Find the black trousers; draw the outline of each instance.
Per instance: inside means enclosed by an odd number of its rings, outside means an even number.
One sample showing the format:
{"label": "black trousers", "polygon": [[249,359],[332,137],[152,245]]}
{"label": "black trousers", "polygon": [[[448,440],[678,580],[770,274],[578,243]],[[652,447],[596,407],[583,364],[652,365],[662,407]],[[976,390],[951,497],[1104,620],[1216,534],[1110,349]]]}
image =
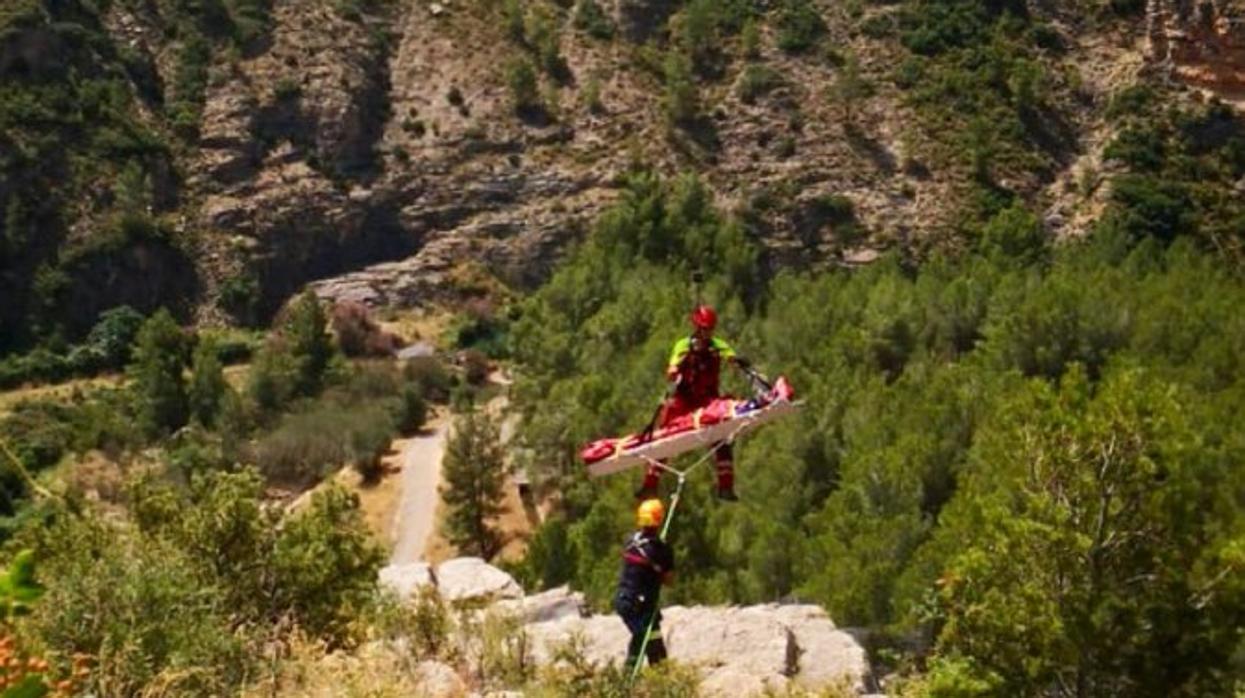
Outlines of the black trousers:
{"label": "black trousers", "polygon": [[615,596],[614,605],[615,609],[631,633],[631,638],[628,646],[627,665],[632,667],[637,661],[650,619],[653,619],[652,630],[645,651],[649,664],[654,665],[661,662],[668,656],[660,628],[661,614],[656,603],[656,594],[651,599],[627,590],[621,590]]}

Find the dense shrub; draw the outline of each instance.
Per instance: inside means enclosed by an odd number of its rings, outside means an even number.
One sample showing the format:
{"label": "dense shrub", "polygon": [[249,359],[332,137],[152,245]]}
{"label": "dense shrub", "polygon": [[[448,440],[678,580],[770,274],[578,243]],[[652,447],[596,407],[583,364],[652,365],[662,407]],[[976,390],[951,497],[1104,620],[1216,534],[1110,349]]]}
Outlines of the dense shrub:
{"label": "dense shrub", "polygon": [[406,361],[403,368],[403,376],[413,384],[426,399],[436,402],[445,402],[449,397],[449,392],[453,384],[453,379],[440,360],[432,356],[426,357],[416,357]]}
{"label": "dense shrub", "polygon": [[740,77],[736,90],[741,101],[748,104],[754,103],[758,98],[779,87],[784,83],[781,77],[776,71],[765,66],[752,64],[746,67]]}
{"label": "dense shrub", "polygon": [[149,695],[156,690],[185,694],[234,694],[255,670],[259,648],[271,640],[276,623],[291,622],[331,647],[353,642],[360,611],[370,603],[383,552],[367,535],[354,496],[334,487],[315,493],[306,506],[290,514],[264,504],[262,479],[253,471],[208,471],[195,474],[183,486],[150,471],[141,474],[128,486],[128,506],[135,525],[120,525],[88,507],[78,511],[58,510],[47,520],[23,529],[18,537],[36,551],[48,597],[18,629],[62,658],[83,652],[92,659],[85,690],[102,695]]}
{"label": "dense shrub", "polygon": [[267,476],[275,479],[305,483],[315,482],[344,465],[353,465],[369,475],[374,471],[387,448],[395,429],[394,416],[384,404],[339,404],[327,401],[289,414],[282,418],[274,431],[260,438],[254,447],[253,459]]}
{"label": "dense shrub", "polygon": [[575,7],[574,24],[576,28],[598,39],[607,40],[613,37],[615,30],[614,24],[596,0],[578,0]]}
{"label": "dense shrub", "polygon": [[484,300],[476,300],[466,304],[464,312],[457,316],[445,335],[451,346],[462,349],[475,349],[494,359],[506,358],[508,354],[507,340],[508,322],[504,314],[499,314],[490,301]]}
{"label": "dense shrub", "polygon": [[826,31],[825,23],[814,4],[808,0],[783,0],[778,6],[776,21],[777,25],[777,44],[782,50],[792,53],[801,53],[812,47]]}
{"label": "dense shrub", "polygon": [[128,306],[120,306],[104,312],[83,343],[75,346],[63,354],[43,347],[23,355],[10,356],[0,360],[0,388],[11,388],[26,383],[55,382],[74,377],[94,375],[104,371],[123,369],[129,361],[133,344],[144,319],[142,315]]}
{"label": "dense shrub", "polygon": [[397,336],[385,331],[372,319],[366,306],[351,302],[339,302],[333,305],[331,313],[331,324],[341,350],[348,357],[381,357],[390,356],[401,347],[401,340]]}
{"label": "dense shrub", "polygon": [[234,633],[222,587],[205,586],[197,575],[194,557],[166,541],[133,535],[93,517],[82,518],[66,512],[45,530],[31,532],[37,536],[36,552],[48,587],[46,596],[22,628],[61,656],[83,653],[93,658],[87,688],[91,692],[123,696],[142,695],[147,686],[163,685],[172,691],[190,693],[224,693],[241,683],[250,661],[240,638]]}
{"label": "dense shrub", "polygon": [[537,75],[530,62],[525,59],[517,59],[510,64],[506,73],[506,79],[515,111],[521,115],[530,114],[541,111],[543,104],[540,97],[538,80]]}

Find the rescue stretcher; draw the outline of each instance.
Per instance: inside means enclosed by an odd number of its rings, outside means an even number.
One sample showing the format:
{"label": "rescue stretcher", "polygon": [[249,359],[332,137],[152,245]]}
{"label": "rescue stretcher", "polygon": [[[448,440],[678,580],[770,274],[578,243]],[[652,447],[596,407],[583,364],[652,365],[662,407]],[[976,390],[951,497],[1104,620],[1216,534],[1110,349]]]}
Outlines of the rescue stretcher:
{"label": "rescue stretcher", "polygon": [[721,441],[733,440],[757,427],[798,410],[804,403],[794,400],[794,391],[784,377],[778,377],[769,391],[754,398],[743,400],[730,397],[719,398],[702,408],[673,420],[670,424],[647,435],[642,433],[593,441],[581,449],[580,457],[587,464],[590,477],[604,476],[655,460],[668,459],[699,448],[708,448]]}

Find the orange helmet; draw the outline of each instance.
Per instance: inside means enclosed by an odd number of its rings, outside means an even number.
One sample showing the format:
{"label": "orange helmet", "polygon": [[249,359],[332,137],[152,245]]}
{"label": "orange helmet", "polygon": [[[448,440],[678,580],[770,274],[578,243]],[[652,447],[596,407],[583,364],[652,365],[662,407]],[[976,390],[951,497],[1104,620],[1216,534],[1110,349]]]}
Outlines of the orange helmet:
{"label": "orange helmet", "polygon": [[692,324],[697,328],[711,331],[715,328],[717,319],[716,313],[710,306],[704,305],[700,305],[695,308],[690,317]]}
{"label": "orange helmet", "polygon": [[658,498],[644,500],[637,509],[636,514],[636,522],[638,527],[643,528],[654,528],[660,526],[664,518],[664,503]]}

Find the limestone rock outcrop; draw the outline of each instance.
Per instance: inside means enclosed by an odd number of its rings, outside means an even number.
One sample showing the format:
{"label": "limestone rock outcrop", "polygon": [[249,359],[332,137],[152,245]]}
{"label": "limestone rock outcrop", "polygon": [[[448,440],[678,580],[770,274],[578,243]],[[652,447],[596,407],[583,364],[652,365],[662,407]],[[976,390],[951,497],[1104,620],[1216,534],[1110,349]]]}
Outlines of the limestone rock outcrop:
{"label": "limestone rock outcrop", "polygon": [[[863,695],[874,686],[864,647],[849,633],[837,627],[820,607],[806,604],[765,604],[741,607],[676,606],[663,609],[663,627],[671,659],[699,668],[704,695],[736,698],[784,690],[789,686],[815,690],[828,686],[847,687]],[[442,563],[431,576],[426,566],[412,565],[384,568],[380,580],[388,587],[416,589],[431,580],[445,600],[474,614],[496,613],[514,618],[525,637],[523,646],[536,666],[554,663],[570,647],[585,661],[601,667],[623,660],[630,634],[614,614],[591,614],[582,594],[563,587],[527,596],[511,576],[477,558],[459,558]]]}

